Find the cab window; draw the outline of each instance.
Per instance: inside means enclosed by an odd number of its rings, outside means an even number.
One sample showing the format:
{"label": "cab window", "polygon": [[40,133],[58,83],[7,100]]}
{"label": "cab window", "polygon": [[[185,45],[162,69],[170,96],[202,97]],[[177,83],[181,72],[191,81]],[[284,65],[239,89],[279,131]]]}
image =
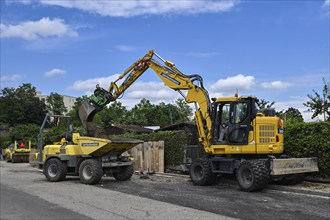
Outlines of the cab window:
{"label": "cab window", "polygon": [[241,123],[245,120],[248,115],[247,112],[247,103],[243,102],[242,102],[234,104],[234,108],[232,113],[231,122],[232,124]]}

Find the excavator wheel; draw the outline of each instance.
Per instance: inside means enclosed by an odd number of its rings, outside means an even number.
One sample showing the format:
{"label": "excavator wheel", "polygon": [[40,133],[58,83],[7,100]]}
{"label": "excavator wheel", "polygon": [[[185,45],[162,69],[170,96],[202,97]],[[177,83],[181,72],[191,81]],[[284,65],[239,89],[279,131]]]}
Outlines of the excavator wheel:
{"label": "excavator wheel", "polygon": [[117,172],[113,174],[114,178],[118,181],[124,181],[129,180],[132,176],[134,172],[134,170],[133,165],[128,165],[130,166],[125,166],[120,168],[120,172]]}
{"label": "excavator wheel", "polygon": [[270,179],[270,174],[268,169],[266,166],[265,162],[260,160],[251,160],[249,161],[245,161],[241,162],[237,170],[236,175],[238,183],[241,189],[241,190],[249,192],[258,191],[260,191],[264,189],[267,185]]}
{"label": "excavator wheel", "polygon": [[206,158],[200,158],[191,165],[190,170],[190,175],[191,179],[195,185],[205,186],[206,185],[210,185],[214,184],[216,180],[216,176],[212,173],[212,170],[211,161]]}
{"label": "excavator wheel", "polygon": [[81,164],[79,168],[79,173],[80,181],[85,184],[91,185],[96,184],[100,181],[103,175],[103,173],[102,164],[100,160],[94,159],[85,159]]}
{"label": "excavator wheel", "polygon": [[47,160],[44,166],[44,173],[48,181],[52,182],[56,182],[64,180],[66,176],[67,172],[67,165],[66,163],[61,161],[57,158],[52,158],[48,160]]}

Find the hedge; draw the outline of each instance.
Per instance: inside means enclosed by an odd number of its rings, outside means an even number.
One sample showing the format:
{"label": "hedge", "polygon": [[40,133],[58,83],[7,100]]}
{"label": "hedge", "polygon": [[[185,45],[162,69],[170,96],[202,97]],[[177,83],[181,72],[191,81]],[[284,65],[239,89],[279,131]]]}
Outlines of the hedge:
{"label": "hedge", "polygon": [[187,147],[188,140],[190,136],[187,132],[183,131],[160,131],[154,133],[146,134],[126,133],[118,136],[125,138],[130,138],[137,139],[145,141],[160,141],[160,140],[164,141],[164,159],[165,165],[177,165],[183,162],[184,156],[184,149],[186,145]]}
{"label": "hedge", "polygon": [[302,122],[298,123],[287,124],[285,127],[284,134],[285,152],[288,156],[300,158],[305,157],[318,157],[319,172],[313,175],[316,177],[329,178],[330,176],[330,122],[314,122],[306,123]]}

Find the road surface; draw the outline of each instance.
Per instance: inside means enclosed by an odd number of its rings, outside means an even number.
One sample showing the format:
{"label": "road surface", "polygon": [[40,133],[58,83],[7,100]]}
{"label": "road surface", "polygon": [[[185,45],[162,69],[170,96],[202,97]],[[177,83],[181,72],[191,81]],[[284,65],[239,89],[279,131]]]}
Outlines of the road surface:
{"label": "road surface", "polygon": [[81,184],[78,177],[69,177],[65,181],[55,183],[47,182],[43,174],[27,164],[15,164],[7,163],[0,161],[1,185],[1,219],[140,219],[266,219],[330,219],[330,186],[326,184],[312,184],[306,183],[296,187],[281,187],[272,185],[262,192],[250,193],[240,191],[234,180],[220,179],[216,185],[204,187],[193,185],[187,177],[177,176],[147,176],[146,180],[135,174],[131,181],[117,182],[113,177],[104,177],[98,185],[90,186]]}
{"label": "road surface", "polygon": [[[138,196],[99,187],[86,185],[80,183],[78,178],[67,178],[67,180],[62,182],[47,182],[43,174],[26,164],[14,164],[0,161],[0,178],[1,196],[0,219],[99,219],[197,219],[231,219],[224,216],[209,212],[194,209],[179,205],[162,202]],[[36,201],[35,205],[30,204]],[[121,184],[128,184],[126,182]]]}

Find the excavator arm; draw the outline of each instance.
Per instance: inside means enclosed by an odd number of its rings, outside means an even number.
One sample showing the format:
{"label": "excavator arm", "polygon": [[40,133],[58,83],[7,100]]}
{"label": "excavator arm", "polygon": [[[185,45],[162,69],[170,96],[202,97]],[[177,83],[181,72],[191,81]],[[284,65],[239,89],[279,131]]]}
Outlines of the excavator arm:
{"label": "excavator arm", "polygon": [[[199,140],[204,146],[206,152],[209,152],[209,147],[211,144],[211,132],[212,122],[210,117],[211,111],[211,106],[207,90],[203,87],[203,81],[202,77],[196,74],[192,75],[185,75],[176,68],[174,63],[167,61],[162,58],[151,49],[146,55],[139,59],[121,74],[116,81],[112,82],[107,90],[100,88],[97,84],[97,87],[89,101],[83,102],[79,110],[79,116],[85,128],[86,128],[88,122],[92,121],[95,114],[103,109],[103,107],[112,101],[117,100],[148,68],[152,69],[163,82],[167,86],[172,89],[179,92],[183,97],[187,103],[195,103],[196,110],[195,115],[196,122],[199,134]],[[154,56],[156,56],[161,62],[155,61]],[[123,82],[118,82],[123,79]]]}

